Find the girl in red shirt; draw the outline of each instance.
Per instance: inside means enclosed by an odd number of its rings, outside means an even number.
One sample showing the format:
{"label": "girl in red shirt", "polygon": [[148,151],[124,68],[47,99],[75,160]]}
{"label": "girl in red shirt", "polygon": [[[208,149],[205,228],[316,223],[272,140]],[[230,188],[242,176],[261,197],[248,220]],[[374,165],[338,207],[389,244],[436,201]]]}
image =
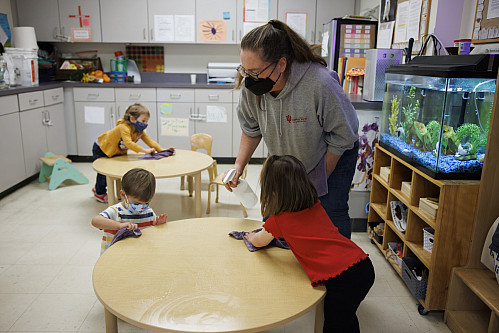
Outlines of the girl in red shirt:
{"label": "girl in red shirt", "polygon": [[260,178],[261,192],[260,202],[262,215],[270,217],[265,221],[262,231],[246,233],[244,237],[255,246],[260,247],[267,245],[275,238],[284,238],[311,281],[312,286],[325,285],[327,290],[324,303],[324,325],[323,332],[360,332],[356,311],[361,302],[367,294],[374,282],[375,273],[370,259],[355,243],[340,234],[319,202],[316,189],[310,181],[303,165],[299,160],[290,155],[280,156],[273,155],[268,158],[263,166]]}

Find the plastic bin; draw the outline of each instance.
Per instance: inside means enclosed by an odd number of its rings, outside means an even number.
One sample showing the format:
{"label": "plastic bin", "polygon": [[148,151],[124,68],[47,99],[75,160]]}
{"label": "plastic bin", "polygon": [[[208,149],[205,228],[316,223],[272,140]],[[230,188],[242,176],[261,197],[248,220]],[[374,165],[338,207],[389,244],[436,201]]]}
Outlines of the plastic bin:
{"label": "plastic bin", "polygon": [[433,244],[434,238],[434,229],[430,227],[426,227],[424,228],[423,229],[423,241],[424,239],[423,246],[424,250],[425,250],[431,253],[432,251]]}
{"label": "plastic bin", "polygon": [[419,259],[415,257],[402,257],[402,279],[405,283],[415,298],[420,299],[425,299],[426,295],[427,285],[427,281],[423,279],[419,281],[412,271],[415,266],[417,270],[421,270],[426,269],[425,267]]}
{"label": "plastic bin", "polygon": [[110,72],[109,74],[110,82],[121,83],[127,82],[126,81],[126,72]]}

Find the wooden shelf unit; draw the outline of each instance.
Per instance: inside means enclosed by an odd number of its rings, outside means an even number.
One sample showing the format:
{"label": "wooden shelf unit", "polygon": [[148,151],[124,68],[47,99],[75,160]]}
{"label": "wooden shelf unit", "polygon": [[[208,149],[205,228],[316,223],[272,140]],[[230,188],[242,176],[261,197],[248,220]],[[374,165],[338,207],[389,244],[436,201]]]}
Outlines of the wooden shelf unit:
{"label": "wooden shelf unit", "polygon": [[481,262],[481,255],[487,234],[494,222],[499,216],[499,206],[497,200],[499,194],[499,85],[496,85],[493,107],[490,123],[484,166],[482,172],[477,207],[472,230],[470,252],[465,267],[453,268],[449,289],[449,294],[444,319],[453,333],[491,333],[499,332],[499,287],[494,273],[487,269]]}
{"label": "wooden shelf unit", "polygon": [[[383,244],[376,244],[388,259],[388,242],[403,242],[403,257],[416,257],[429,269],[429,276],[426,295],[424,299],[418,300],[423,307],[428,310],[444,310],[447,298],[447,293],[452,267],[465,265],[470,248],[472,229],[480,182],[467,180],[435,180],[378,145],[376,145],[368,220],[368,225],[373,227],[379,223],[384,222],[385,226]],[[391,215],[390,202],[400,200],[408,207],[406,232],[401,232],[396,228]],[[439,206],[436,219],[431,218],[419,209],[419,198],[430,197],[439,198]],[[430,226],[435,232],[432,253],[426,251],[423,247],[423,228]],[[380,177],[379,172],[382,166],[391,166],[390,178],[388,183]],[[412,182],[411,191],[409,198],[401,192],[402,182]],[[402,270],[390,257],[389,261],[400,276],[402,276]]]}

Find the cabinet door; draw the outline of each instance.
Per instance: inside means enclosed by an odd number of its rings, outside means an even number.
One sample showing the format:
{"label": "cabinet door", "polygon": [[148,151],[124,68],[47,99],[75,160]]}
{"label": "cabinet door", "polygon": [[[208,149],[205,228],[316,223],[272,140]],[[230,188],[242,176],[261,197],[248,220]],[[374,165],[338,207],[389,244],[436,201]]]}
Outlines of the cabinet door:
{"label": "cabinet door", "polygon": [[58,2],[57,0],[46,0],[42,1],[38,0],[17,0],[18,24],[17,26],[30,26],[35,28],[35,30],[37,41],[61,41],[55,37],[57,35],[63,35],[60,29]]}
{"label": "cabinet door", "polygon": [[246,33],[258,26],[265,24],[272,19],[277,19],[277,0],[257,1],[251,1],[252,6],[248,7],[249,1],[247,0],[237,0],[237,43],[239,44]]}
{"label": "cabinet door", "polygon": [[75,102],[75,115],[78,156],[92,156],[92,148],[93,144],[97,139],[99,135],[112,128],[116,125],[117,117],[115,110],[115,102]]}
{"label": "cabinet door", "polygon": [[209,134],[213,137],[212,156],[217,157],[232,157],[232,103],[196,103],[195,108],[195,112],[191,117],[191,119],[194,123],[195,133],[205,133]]}
{"label": "cabinet door", "polygon": [[[197,43],[217,43],[236,44],[236,32],[237,8],[236,1],[232,0],[213,0],[209,1],[203,0],[196,0],[196,19],[197,23],[196,27]],[[201,26],[202,21],[210,21],[205,23]]]}
{"label": "cabinet door", "polygon": [[[147,135],[153,140],[158,141],[158,125],[156,107],[156,102],[150,102],[136,101],[148,109],[150,114],[150,118],[148,122],[148,126],[146,130]],[[116,102],[117,115],[117,119],[123,118],[124,114],[126,110],[131,104],[130,102]],[[138,144],[145,148],[149,148],[146,144],[139,140]]]}
{"label": "cabinet door", "polygon": [[102,42],[120,42],[124,43],[139,42],[149,42],[148,30],[147,0],[101,0],[100,5],[102,32]]}
{"label": "cabinet door", "polygon": [[173,148],[189,150],[191,149],[190,142],[190,137],[195,133],[194,128],[194,124],[190,119],[194,109],[194,103],[162,102],[157,102],[158,126],[158,143],[164,148],[175,147]]}
{"label": "cabinet door", "polygon": [[20,112],[21,128],[24,158],[25,162],[25,168],[27,177],[30,177],[40,171],[41,167],[41,161],[39,158],[45,155],[48,151],[45,126],[43,123],[43,114],[44,108],[38,108]]}
{"label": "cabinet door", "polygon": [[315,30],[316,0],[310,0],[306,1],[298,0],[279,0],[278,5],[278,19],[286,23],[310,43],[314,43],[315,37]]}
{"label": "cabinet door", "polygon": [[[195,0],[185,0],[181,1],[173,0],[148,0],[148,4],[150,41],[157,43],[194,43],[196,35],[195,6]],[[163,32],[167,31],[167,33],[160,33],[160,29]],[[162,29],[167,28],[167,30]]]}
{"label": "cabinet door", "polygon": [[5,143],[0,146],[0,152],[3,157],[0,161],[0,168],[2,171],[0,174],[0,193],[27,178],[25,168],[24,155],[19,153],[23,151],[23,146],[20,121],[19,112],[15,112],[6,115],[0,116],[0,142]]}
{"label": "cabinet door", "polygon": [[87,31],[90,40],[84,40],[87,42],[102,42],[101,33],[101,24],[100,15],[99,0],[64,0],[59,2],[59,17],[62,34],[70,37],[72,41],[78,42],[83,40],[86,35],[80,36],[79,41],[77,34],[73,39],[73,28],[75,33]]}
{"label": "cabinet door", "polygon": [[45,116],[48,120],[45,125],[48,151],[52,152],[56,155],[61,155],[66,156],[67,154],[66,128],[65,124],[65,120],[63,104],[61,103],[45,107]]}

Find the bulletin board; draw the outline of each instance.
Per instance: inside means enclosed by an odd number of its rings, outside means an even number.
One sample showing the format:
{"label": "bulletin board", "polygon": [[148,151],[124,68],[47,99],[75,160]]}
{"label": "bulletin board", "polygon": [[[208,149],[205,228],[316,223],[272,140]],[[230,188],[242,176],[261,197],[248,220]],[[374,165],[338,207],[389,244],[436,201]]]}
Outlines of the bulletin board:
{"label": "bulletin board", "polygon": [[[421,4],[419,19],[419,27],[418,38],[414,38],[414,42],[412,52],[413,54],[417,54],[421,48],[424,41],[424,39],[428,32],[429,18],[430,11],[431,7],[431,0],[421,0],[420,6]],[[400,17],[400,8],[405,8],[408,16],[412,10],[409,10],[409,5],[412,0],[399,0],[397,3],[396,17]],[[391,45],[393,49],[403,49],[407,47],[408,43],[409,37],[403,42],[395,42]],[[397,22],[394,24],[397,25]]]}
{"label": "bulletin board", "polygon": [[499,42],[499,0],[478,0],[475,15],[474,25],[472,37],[472,43],[495,43]]}

